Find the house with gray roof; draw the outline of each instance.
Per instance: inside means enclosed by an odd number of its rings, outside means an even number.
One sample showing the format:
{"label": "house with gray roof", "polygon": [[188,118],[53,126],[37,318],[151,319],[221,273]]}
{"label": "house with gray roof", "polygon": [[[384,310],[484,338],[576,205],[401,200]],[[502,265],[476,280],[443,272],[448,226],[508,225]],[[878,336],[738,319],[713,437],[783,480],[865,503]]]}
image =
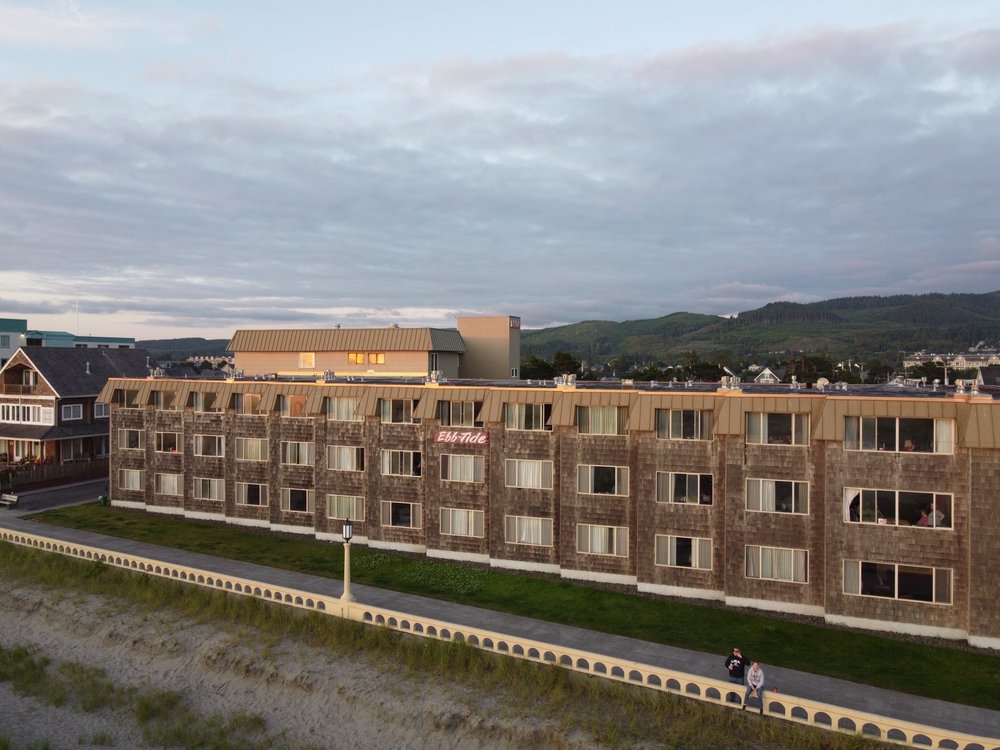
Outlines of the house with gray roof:
{"label": "house with gray roof", "polygon": [[133,348],[113,349],[95,349],[31,346],[19,348],[0,369],[0,462],[16,463],[23,462],[67,463],[106,457],[108,453],[108,405],[96,403],[96,398],[110,377],[146,377],[152,364],[147,351]]}

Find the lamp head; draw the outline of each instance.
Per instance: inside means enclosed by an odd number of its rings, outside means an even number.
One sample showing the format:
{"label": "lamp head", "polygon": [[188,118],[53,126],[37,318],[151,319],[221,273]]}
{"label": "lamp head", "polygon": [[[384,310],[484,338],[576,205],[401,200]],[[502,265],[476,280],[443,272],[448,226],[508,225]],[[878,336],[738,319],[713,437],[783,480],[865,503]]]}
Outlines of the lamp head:
{"label": "lamp head", "polygon": [[353,525],[351,519],[345,519],[343,523],[342,531],[342,535],[345,542],[350,542],[353,536]]}

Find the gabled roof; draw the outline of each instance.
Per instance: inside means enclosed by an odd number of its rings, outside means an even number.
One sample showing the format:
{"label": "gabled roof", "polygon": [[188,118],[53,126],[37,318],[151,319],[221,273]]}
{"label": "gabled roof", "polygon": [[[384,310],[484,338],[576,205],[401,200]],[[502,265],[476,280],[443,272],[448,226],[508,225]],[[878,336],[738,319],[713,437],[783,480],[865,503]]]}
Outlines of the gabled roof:
{"label": "gabled roof", "polygon": [[[19,352],[51,387],[59,399],[76,397],[95,396],[100,392],[109,377],[146,377],[149,373],[147,361],[155,365],[147,351],[142,349],[91,349],[32,347],[22,347]],[[3,369],[8,368],[18,363],[19,359],[16,353]]]}
{"label": "gabled roof", "polygon": [[981,366],[979,369],[979,376],[983,385],[996,386],[1000,386],[1000,366],[996,365],[991,365],[989,366]]}
{"label": "gabled roof", "polygon": [[232,352],[312,352],[391,351],[466,352],[464,341],[457,330],[451,329],[386,327],[382,328],[350,329],[253,329],[237,330],[226,348]]}

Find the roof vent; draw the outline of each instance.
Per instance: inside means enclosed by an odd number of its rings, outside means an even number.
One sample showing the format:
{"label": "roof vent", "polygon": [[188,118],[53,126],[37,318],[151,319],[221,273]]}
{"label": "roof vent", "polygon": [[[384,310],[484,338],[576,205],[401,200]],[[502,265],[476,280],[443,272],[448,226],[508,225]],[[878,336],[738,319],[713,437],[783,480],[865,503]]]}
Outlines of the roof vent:
{"label": "roof vent", "polygon": [[90,376],[90,363],[88,360],[85,364],[85,373]]}

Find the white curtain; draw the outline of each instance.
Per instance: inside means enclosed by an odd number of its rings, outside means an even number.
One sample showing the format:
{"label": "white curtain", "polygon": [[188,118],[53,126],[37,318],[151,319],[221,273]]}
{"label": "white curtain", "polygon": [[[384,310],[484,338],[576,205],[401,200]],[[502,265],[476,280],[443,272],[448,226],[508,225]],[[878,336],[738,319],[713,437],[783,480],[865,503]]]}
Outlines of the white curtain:
{"label": "white curtain", "polygon": [[945,419],[934,419],[934,452],[949,454],[953,453],[954,439],[954,421]]}
{"label": "white curtain", "polygon": [[761,578],[760,554],[761,548],[757,546],[746,546],[746,577],[751,578]]}

